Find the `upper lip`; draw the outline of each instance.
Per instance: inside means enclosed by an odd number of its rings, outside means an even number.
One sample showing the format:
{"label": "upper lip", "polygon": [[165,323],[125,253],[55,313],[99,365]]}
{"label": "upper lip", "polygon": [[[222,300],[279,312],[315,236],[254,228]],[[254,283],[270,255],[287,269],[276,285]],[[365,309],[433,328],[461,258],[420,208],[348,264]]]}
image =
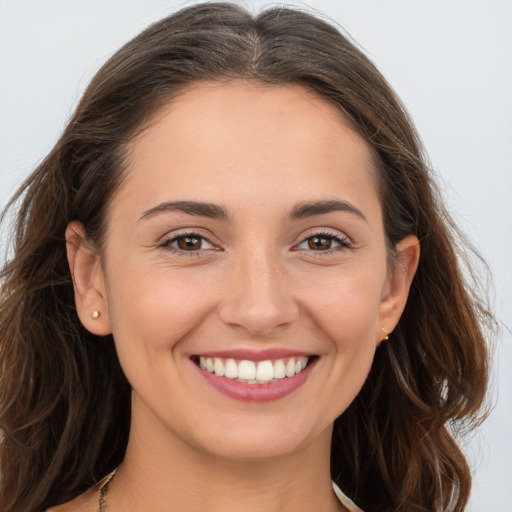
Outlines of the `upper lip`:
{"label": "upper lip", "polygon": [[202,352],[195,355],[212,358],[217,358],[241,360],[259,361],[281,359],[295,357],[310,357],[314,354],[308,352],[285,348],[269,348],[261,350],[255,350],[239,348],[240,349],[234,349],[210,351]]}

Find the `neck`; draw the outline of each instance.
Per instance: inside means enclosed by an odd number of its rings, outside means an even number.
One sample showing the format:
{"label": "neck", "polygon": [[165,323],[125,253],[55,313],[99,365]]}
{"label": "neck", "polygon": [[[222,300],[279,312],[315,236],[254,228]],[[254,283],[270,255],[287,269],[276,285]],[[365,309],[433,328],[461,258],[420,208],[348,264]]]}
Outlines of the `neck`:
{"label": "neck", "polygon": [[299,448],[293,453],[264,459],[234,460],[204,452],[185,442],[168,431],[160,435],[154,431],[149,435],[132,422],[132,429],[125,458],[108,492],[108,505],[113,512],[117,510],[150,510],[154,512],[184,511],[193,512],[231,512],[243,510],[247,512],[309,512],[318,510],[332,512],[343,509],[332,492],[329,464],[331,430],[325,432],[312,444]]}

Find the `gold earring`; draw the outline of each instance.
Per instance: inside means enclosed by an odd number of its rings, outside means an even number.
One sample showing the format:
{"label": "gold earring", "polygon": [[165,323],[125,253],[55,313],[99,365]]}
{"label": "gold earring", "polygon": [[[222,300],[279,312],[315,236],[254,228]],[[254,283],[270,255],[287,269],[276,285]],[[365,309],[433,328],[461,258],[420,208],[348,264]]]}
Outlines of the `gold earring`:
{"label": "gold earring", "polygon": [[101,314],[100,311],[96,310],[95,310],[91,313],[91,317],[94,319],[98,319],[99,318]]}
{"label": "gold earring", "polygon": [[382,330],[383,336],[383,341],[385,341],[389,340],[389,334],[391,333],[387,333],[384,328],[380,329]]}

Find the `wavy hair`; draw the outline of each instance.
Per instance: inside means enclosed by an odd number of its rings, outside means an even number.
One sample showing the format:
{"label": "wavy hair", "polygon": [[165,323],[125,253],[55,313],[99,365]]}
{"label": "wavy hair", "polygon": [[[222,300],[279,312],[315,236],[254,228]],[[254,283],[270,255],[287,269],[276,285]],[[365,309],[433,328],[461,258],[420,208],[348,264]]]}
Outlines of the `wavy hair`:
{"label": "wavy hair", "polygon": [[478,424],[488,378],[486,327],[494,323],[483,296],[464,269],[464,254],[472,256],[471,248],[461,237],[441,201],[415,129],[399,99],[369,59],[333,25],[310,14],[287,8],[272,8],[254,16],[230,3],[208,3],[187,8],[154,24],[120,49],[95,75],[56,146],[21,187],[4,211],[15,211],[13,254],[1,271],[0,320],[0,509],[5,512],[36,511],[68,501],[94,484],[121,462],[126,447],[130,420],[130,387],[118,363],[111,335],[101,339],[86,331],[77,318],[64,237],[68,223],[77,219],[85,226],[87,238],[97,247],[102,247],[107,205],[122,181],[130,141],[142,130],[157,110],[187,87],[201,81],[243,79],[271,84],[302,84],[339,108],[354,130],[366,140],[376,160],[386,236],[391,252],[398,241],[411,234],[420,238],[422,250],[419,266],[403,316],[389,340],[378,348],[368,379],[352,404],[335,422],[331,459],[332,479],[366,512],[464,511],[472,480],[467,462],[456,441],[457,434]]}

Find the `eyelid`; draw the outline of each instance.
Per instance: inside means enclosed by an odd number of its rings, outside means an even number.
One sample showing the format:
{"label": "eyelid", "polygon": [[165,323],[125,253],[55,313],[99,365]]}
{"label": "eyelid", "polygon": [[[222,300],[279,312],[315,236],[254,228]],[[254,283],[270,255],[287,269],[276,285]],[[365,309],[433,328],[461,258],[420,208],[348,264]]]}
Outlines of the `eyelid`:
{"label": "eyelid", "polygon": [[[300,241],[293,246],[291,250],[303,250],[321,255],[350,249],[353,243],[349,237],[340,231],[323,228],[311,230],[308,234],[302,235]],[[311,249],[302,249],[298,247],[313,237],[324,237],[335,241],[338,245],[329,249],[316,251]]]}
{"label": "eyelid", "polygon": [[[210,236],[205,234],[202,229],[196,228],[183,228],[183,229],[172,232],[164,236],[158,244],[159,248],[167,249],[173,252],[190,256],[205,252],[216,251],[224,251],[219,245],[212,241]],[[310,232],[302,235],[297,243],[293,245],[292,250],[297,251],[302,250],[321,255],[350,249],[353,243],[349,237],[340,231],[326,228],[311,229]],[[181,237],[195,237],[206,241],[211,247],[204,249],[200,249],[187,251],[170,245]],[[337,245],[333,248],[317,251],[310,249],[300,248],[299,246],[306,242],[313,237],[324,237],[334,241]]]}
{"label": "eyelid", "polygon": [[[195,255],[202,252],[215,251],[222,251],[223,249],[217,244],[211,240],[211,237],[203,233],[201,229],[197,228],[185,228],[166,234],[157,245],[160,248],[167,249],[176,253],[188,255]],[[187,237],[194,237],[205,241],[212,246],[211,248],[185,251],[171,245],[175,241],[180,238],[185,238]]]}

